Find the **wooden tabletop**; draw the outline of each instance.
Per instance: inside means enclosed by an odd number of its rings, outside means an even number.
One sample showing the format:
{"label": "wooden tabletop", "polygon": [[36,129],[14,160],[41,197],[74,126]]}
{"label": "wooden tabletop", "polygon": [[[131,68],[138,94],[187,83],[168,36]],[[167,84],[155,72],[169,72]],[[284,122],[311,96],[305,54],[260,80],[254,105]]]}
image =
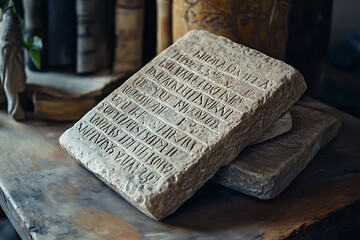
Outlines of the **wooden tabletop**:
{"label": "wooden tabletop", "polygon": [[4,112],[0,112],[0,204],[22,239],[197,239],[344,239],[359,234],[360,220],[360,120],[312,99],[305,97],[300,104],[331,113],[341,119],[343,125],[338,136],[326,147],[322,150],[308,166],[278,198],[269,201],[259,200],[225,188],[213,183],[208,183],[202,188],[175,213],[160,222],[155,221],[147,217],[78,164],[61,149],[58,142],[59,135],[71,124],[48,123],[37,121],[28,121],[21,123],[10,120]]}

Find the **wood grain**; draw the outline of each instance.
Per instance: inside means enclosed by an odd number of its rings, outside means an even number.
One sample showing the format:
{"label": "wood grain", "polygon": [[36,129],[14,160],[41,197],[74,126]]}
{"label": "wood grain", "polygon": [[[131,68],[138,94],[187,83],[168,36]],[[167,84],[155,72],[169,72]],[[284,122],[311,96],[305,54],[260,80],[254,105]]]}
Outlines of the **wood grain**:
{"label": "wood grain", "polygon": [[358,139],[360,135],[360,120],[309,98],[304,98],[301,104],[331,113],[342,120],[343,126],[335,140],[322,150],[309,165],[278,198],[268,201],[259,200],[225,188],[213,183],[208,183],[201,189],[175,213],[161,222],[157,222],[147,217],[114,192],[63,152],[58,143],[58,137],[70,125],[30,121],[19,123],[10,120],[4,112],[0,112],[0,204],[23,239],[141,239],[287,239],[315,239],[326,236],[327,232],[331,233],[331,239],[341,239],[336,236],[352,236],[360,227],[358,214],[360,199],[360,148]]}

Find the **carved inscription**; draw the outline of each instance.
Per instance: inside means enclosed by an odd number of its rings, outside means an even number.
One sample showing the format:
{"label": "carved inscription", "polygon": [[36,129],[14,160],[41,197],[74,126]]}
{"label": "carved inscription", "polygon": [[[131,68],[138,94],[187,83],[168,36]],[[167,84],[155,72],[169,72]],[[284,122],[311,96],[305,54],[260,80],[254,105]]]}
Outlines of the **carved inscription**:
{"label": "carved inscription", "polygon": [[[175,144],[178,148],[182,149],[186,152],[191,152],[196,146],[201,144],[195,138],[187,134],[186,134],[165,122],[157,119],[153,116],[139,107],[132,103],[128,107],[121,112],[116,110],[112,111],[108,111],[105,109],[110,107],[104,108],[103,112],[107,112],[106,114],[118,125],[123,126],[121,127],[129,132],[137,135],[135,136],[149,143],[154,144],[152,147],[154,147],[156,143],[163,142],[171,142]],[[139,120],[142,116],[145,119],[154,119],[151,121],[140,123]]]}
{"label": "carved inscription", "polygon": [[[181,63],[189,67],[194,67],[201,72],[203,76],[208,77],[215,79],[223,77],[223,74],[227,75],[237,81],[241,81],[257,88],[261,90],[267,90],[269,80],[260,77],[246,71],[238,62],[222,59],[212,54],[207,53],[203,51],[197,51],[191,56],[174,50],[170,57],[173,59],[177,59]],[[243,97],[250,96],[255,93],[250,87],[246,92]],[[259,63],[257,67],[262,67]],[[246,49],[246,55],[248,50]]]}
{"label": "carved inscription", "polygon": [[[165,57],[166,59],[170,59],[179,63],[182,67],[191,71],[195,71],[203,77],[200,78],[205,78],[207,81],[204,80],[196,82],[190,82],[193,86],[199,89],[216,97],[220,97],[219,101],[224,100],[229,101],[234,106],[243,107],[247,110],[246,102],[251,103],[254,101],[260,92],[258,88],[246,83],[246,81],[239,81],[239,77],[228,74],[223,73],[217,69],[217,67],[222,68],[225,66],[226,60],[223,60],[222,63],[217,65],[219,59],[217,57],[215,61],[211,61],[212,64],[207,64],[207,62],[202,62],[198,60],[190,55],[184,53],[180,53],[179,51],[172,49],[168,57]],[[229,84],[227,83],[235,81],[239,84],[240,88],[236,88],[236,92],[230,88],[226,88],[220,85],[225,85]],[[162,67],[167,68],[173,68],[173,63],[166,62],[162,62]],[[251,78],[252,74],[246,73],[242,76],[246,79]],[[227,67],[226,70],[230,72],[232,68]],[[238,75],[242,71],[239,67]]]}
{"label": "carved inscription", "polygon": [[223,166],[229,164],[238,153],[265,131],[277,117],[291,106],[305,90],[305,84],[301,75],[283,62],[269,58],[262,54],[205,31],[192,31],[157,56],[89,112],[60,138],[60,143],[74,158],[79,160],[82,164],[147,215],[155,219],[161,219],[175,211],[184,201],[188,199]]}
{"label": "carved inscription", "polygon": [[[97,107],[87,121],[83,121],[78,124],[78,130],[86,140],[94,144],[106,154],[112,155],[112,159],[122,167],[123,171],[141,178],[143,183],[156,182],[165,174],[176,171],[176,163],[171,159],[176,155],[186,157],[190,156],[194,150],[206,147],[206,143],[201,140],[205,137],[216,137],[233,118],[241,116],[243,112],[249,109],[258,90],[253,87],[266,89],[266,82],[260,81],[258,77],[245,72],[240,68],[212,55],[198,51],[191,56],[175,51],[168,56],[160,57],[141,72],[136,74],[132,80],[122,86]],[[240,93],[233,90],[214,81],[228,76],[223,74],[227,74],[240,79],[250,85],[245,85]]]}
{"label": "carved inscription", "polygon": [[[155,82],[144,77],[137,77],[134,82],[137,87],[127,86],[122,90],[141,105],[153,112],[153,113],[162,115],[165,119],[171,109],[173,115],[183,116],[181,121],[178,121],[177,125],[183,124],[190,125],[194,129],[202,129],[206,128],[209,130],[213,130],[216,134],[219,131],[221,123],[227,123],[215,115],[202,109],[200,106],[198,107],[193,104],[187,102],[180,97],[173,94],[166,89],[157,86]],[[149,90],[148,86],[153,86],[153,91]],[[194,134],[193,129],[188,133]],[[147,95],[151,93],[151,96]]]}
{"label": "carved inscription", "polygon": [[114,152],[115,145],[103,134],[90,125],[84,122],[80,122],[79,124],[78,131],[90,142],[92,142],[96,144],[99,148],[103,150],[107,153],[109,154],[113,154]]}

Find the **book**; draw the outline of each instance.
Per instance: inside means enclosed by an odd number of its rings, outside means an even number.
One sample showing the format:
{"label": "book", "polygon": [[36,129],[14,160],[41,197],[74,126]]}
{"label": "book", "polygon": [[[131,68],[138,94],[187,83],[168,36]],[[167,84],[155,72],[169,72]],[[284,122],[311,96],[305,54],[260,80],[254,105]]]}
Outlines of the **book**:
{"label": "book", "polygon": [[87,74],[109,67],[111,58],[110,53],[112,34],[110,27],[111,25],[109,22],[110,6],[112,2],[111,0],[76,0],[77,37],[76,71],[78,74]]}
{"label": "book", "polygon": [[37,118],[58,121],[72,121],[80,119],[83,115],[95,106],[100,100],[95,97],[79,98],[68,98],[70,99],[62,98],[58,98],[44,94],[40,93],[34,93],[33,96],[34,112],[34,116]]}
{"label": "book", "polygon": [[307,93],[318,98],[322,95],[325,69],[328,56],[328,48],[330,36],[330,32],[332,23],[333,1],[329,0],[313,1],[304,0],[300,1],[292,1],[291,4],[290,21],[288,39],[286,58],[286,62],[292,65],[296,68],[300,70],[307,82],[308,88]]}
{"label": "book", "polygon": [[142,48],[144,4],[144,0],[117,0],[115,10],[115,50],[113,68],[113,72],[124,73],[135,72],[141,68],[142,64]]}
{"label": "book", "polygon": [[52,67],[60,67],[75,66],[76,46],[76,31],[75,8],[75,2],[72,0],[64,0],[60,1],[56,0],[48,0],[48,21],[47,40],[48,48],[47,55],[48,65]]}
{"label": "book", "polygon": [[143,56],[142,61],[143,65],[147,64],[150,61],[157,55],[156,52],[156,45],[157,29],[156,8],[156,0],[147,0],[145,1],[144,2],[144,10],[143,31],[143,35],[142,54]]}
{"label": "book", "polygon": [[[27,0],[23,1],[24,13],[24,24],[26,35],[26,40],[30,42],[34,36],[38,36],[42,39],[43,43],[43,48],[40,53],[41,61],[41,70],[46,69],[47,61],[47,45],[46,41],[47,31],[47,0]],[[26,64],[30,69],[34,70],[38,70],[33,63],[27,51],[25,51],[25,60]]]}
{"label": "book", "polygon": [[156,4],[157,12],[157,54],[158,54],[169,46],[171,45],[172,41],[171,18],[172,14],[171,13],[172,4],[172,0],[157,0]]}
{"label": "book", "polygon": [[59,121],[72,120],[78,120],[89,110],[95,106],[99,101],[122,83],[122,81],[128,77],[127,75],[117,74],[112,74],[110,70],[104,70],[88,76],[78,75],[70,71],[56,72],[37,72],[26,68],[27,79],[26,94],[29,98],[33,100],[34,110],[35,117],[39,118]]}

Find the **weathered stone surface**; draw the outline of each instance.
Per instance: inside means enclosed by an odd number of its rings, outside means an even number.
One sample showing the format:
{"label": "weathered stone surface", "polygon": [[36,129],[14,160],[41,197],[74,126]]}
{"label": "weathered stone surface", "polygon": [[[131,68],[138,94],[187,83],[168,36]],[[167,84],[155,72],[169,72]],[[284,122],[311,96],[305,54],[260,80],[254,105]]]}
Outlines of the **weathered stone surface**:
{"label": "weathered stone surface", "polygon": [[292,106],[290,110],[293,121],[293,128],[287,133],[270,140],[264,143],[249,147],[240,153],[238,157],[227,166],[222,168],[212,180],[227,187],[258,198],[265,199],[271,199],[279,195],[307,165],[317,153],[320,149],[333,139],[339,131],[341,124],[340,120],[326,113],[298,106]]}
{"label": "weathered stone surface", "polygon": [[287,112],[283,114],[261,135],[261,137],[254,142],[249,145],[252,145],[264,142],[268,140],[283,134],[289,131],[292,127],[292,120],[291,115],[289,111],[287,111]]}
{"label": "weathered stone surface", "polygon": [[191,31],[152,60],[100,103],[60,137],[60,143],[67,152],[145,214],[155,219],[162,219],[176,210],[182,203],[188,199],[223,166],[229,164],[240,152],[245,147],[256,139],[283,113],[302,95],[306,88],[305,81],[298,71],[281,61],[269,57],[257,51],[205,31]]}

